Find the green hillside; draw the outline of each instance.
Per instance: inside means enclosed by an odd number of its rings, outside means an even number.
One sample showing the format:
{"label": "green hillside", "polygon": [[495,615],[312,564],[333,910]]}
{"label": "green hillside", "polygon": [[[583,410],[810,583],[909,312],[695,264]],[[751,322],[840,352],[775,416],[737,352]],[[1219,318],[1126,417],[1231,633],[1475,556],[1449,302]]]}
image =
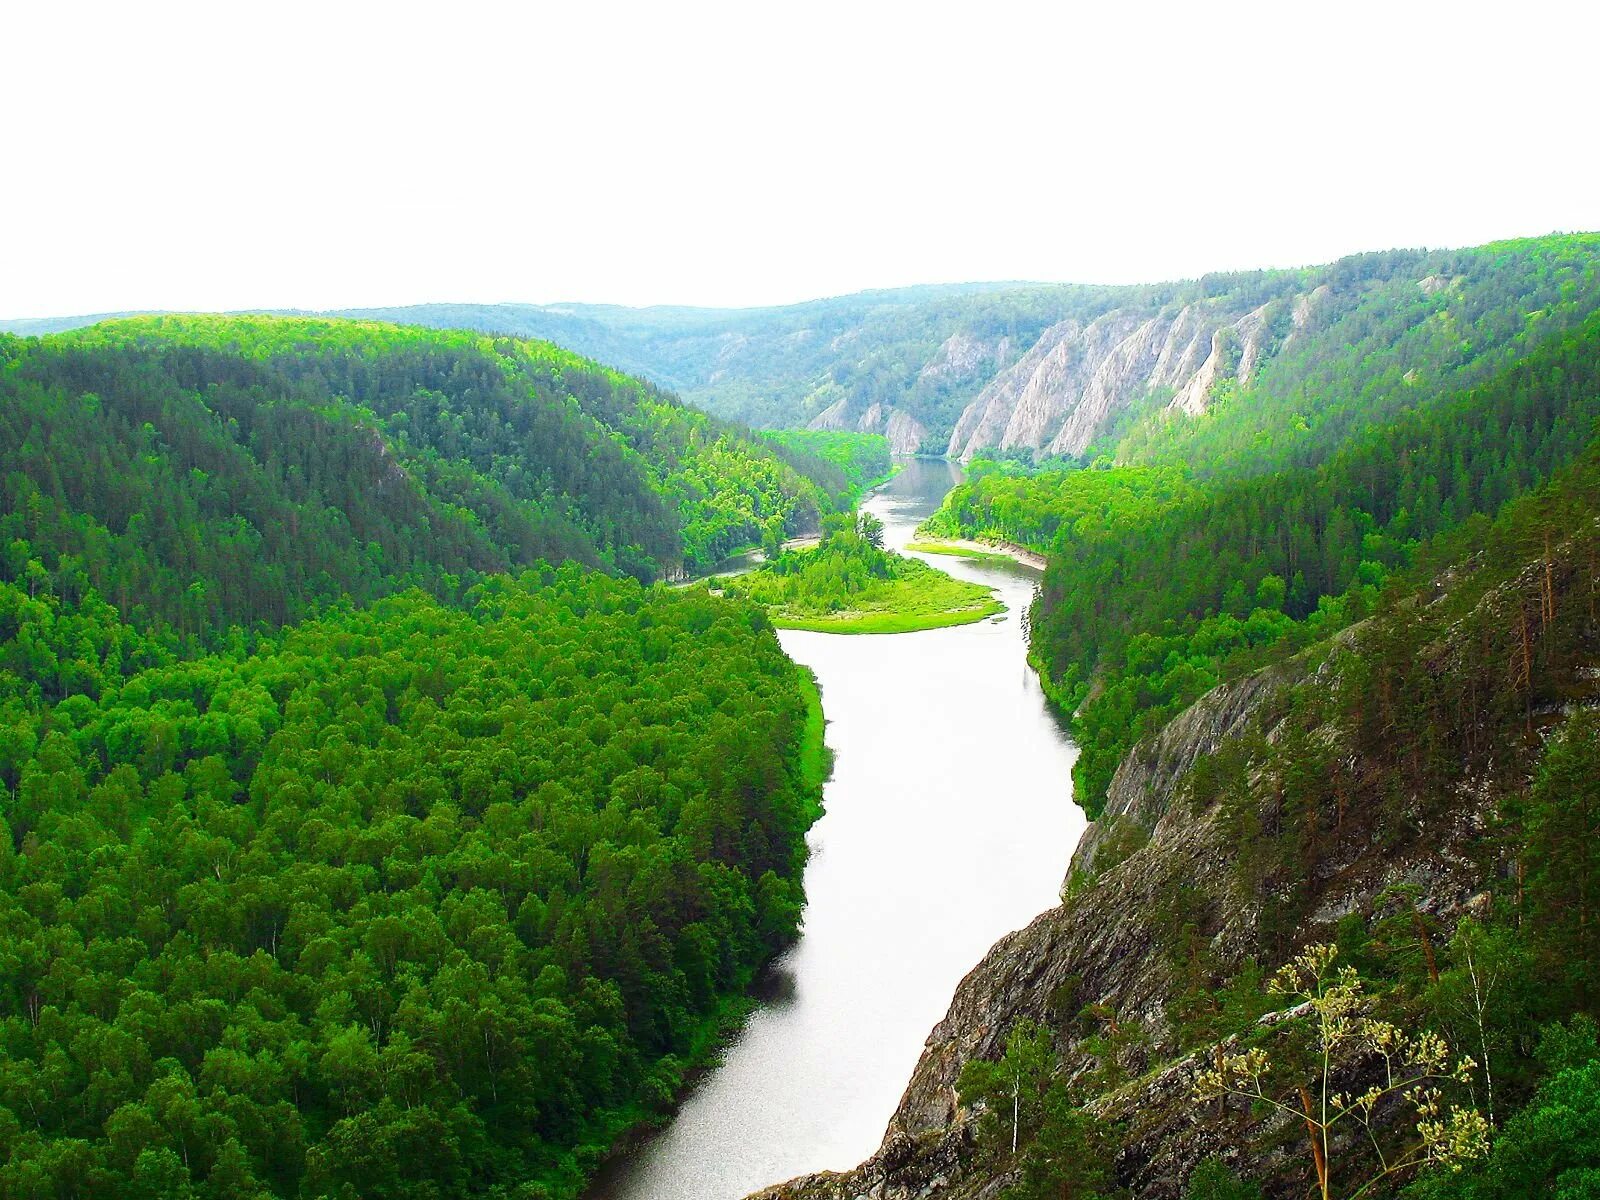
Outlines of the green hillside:
{"label": "green hillside", "polygon": [[[998,946],[973,974],[996,1002],[977,1017],[992,1031],[990,1053],[967,1060],[956,1087],[977,1116],[961,1141],[936,1136],[902,1150],[896,1176],[909,1184],[935,1174],[961,1199],[1182,1195],[1187,1200],[1255,1200],[1323,1194],[1433,1200],[1496,1200],[1585,1195],[1600,1158],[1600,988],[1600,842],[1600,725],[1595,718],[1600,586],[1600,441],[1546,487],[1434,543],[1411,571],[1386,585],[1366,620],[1283,667],[1231,732],[1161,779],[1153,811],[1117,813],[1090,868],[1073,874],[1062,905]],[[1195,710],[1214,718],[1241,693]]]}
{"label": "green hillside", "polygon": [[796,933],[805,829],[816,814],[804,685],[757,611],[690,591],[653,590],[569,567],[484,582],[455,610],[415,591],[305,623],[242,649],[174,662],[95,601],[76,606],[0,583],[3,678],[0,718],[0,1187],[6,1195],[183,1196],[191,1185],[245,1195],[390,1197],[495,1193],[568,1197],[625,1126],[666,1103],[758,966]]}
{"label": "green hillside", "polygon": [[[804,426],[832,408],[837,427],[856,428],[873,410],[903,413],[925,430],[922,449],[943,454],[966,407],[1052,329],[1110,323],[1169,322],[1184,314],[1200,329],[1221,328],[1225,358],[1201,419],[1167,409],[1173,390],[1130,383],[1128,402],[1097,421],[1093,451],[1123,462],[1185,462],[1211,472],[1229,465],[1250,470],[1316,461],[1366,423],[1387,418],[1480,381],[1600,309],[1600,235],[1579,233],[1451,250],[1395,250],[1351,256],[1330,264],[1293,270],[1220,273],[1157,285],[1108,287],[1060,284],[1000,284],[874,292],[765,310],[630,309],[613,306],[423,306],[407,309],[358,311],[435,326],[456,326],[545,337],[668,386],[693,405],[758,426]],[[1258,320],[1258,355],[1247,384],[1239,379],[1241,336],[1231,324]],[[1065,413],[1077,397],[1051,397]],[[1105,353],[1089,338],[1082,353]]]}
{"label": "green hillside", "polygon": [[169,317],[118,322],[46,340],[0,339],[0,1196],[575,1197],[595,1164],[637,1121],[657,1119],[739,1012],[756,971],[797,934],[807,828],[818,815],[826,756],[814,685],[786,658],[759,608],[639,581],[703,563],[757,536],[806,531],[849,484],[838,465],[772,447],[625,376],[544,344],[333,320]]}
{"label": "green hillside", "polygon": [[447,598],[485,574],[565,559],[646,579],[702,570],[773,529],[789,534],[812,531],[839,482],[831,466],[774,449],[629,377],[545,344],[366,323],[282,318],[159,317],[112,322],[45,340],[0,342],[0,477],[6,513],[0,520],[8,580],[43,571],[74,596],[92,587],[131,616],[143,610],[188,634],[259,622],[277,625],[342,595],[361,602],[416,584]]}
{"label": "green hillside", "polygon": [[[1078,458],[1108,456],[1122,463],[1184,462],[1204,471],[1253,470],[1315,462],[1367,423],[1391,417],[1483,380],[1600,308],[1600,234],[1569,234],[1450,249],[1400,249],[1353,255],[1332,263],[1287,270],[1221,272],[1151,285],[1000,283],[931,286],[867,292],[770,308],[720,309],[583,304],[429,305],[344,310],[334,315],[544,339],[656,383],[701,409],[757,427],[806,426],[884,433],[898,414],[897,448],[944,454],[960,426],[978,424],[976,403],[1028,362],[1030,351],[1065,340],[1059,362],[1036,378],[1031,435],[1045,439],[1083,405],[1090,439]],[[1176,380],[1190,380],[1211,351],[1219,357],[1209,384],[1191,398],[1205,413],[1172,410]],[[961,454],[1000,445],[1002,430],[993,429],[954,447]],[[94,317],[8,323],[16,331],[56,330]],[[1096,408],[1091,377],[1111,389],[1104,412]],[[1132,349],[1144,336],[1168,342],[1158,362],[1150,345]],[[1034,455],[1044,443],[1023,439],[1017,452]]]}
{"label": "green hillside", "polygon": [[1186,473],[1178,467],[1024,470],[980,464],[970,480],[953,490],[930,525],[938,532],[1019,541],[1049,554],[1050,564],[1032,619],[1032,653],[1058,701],[1071,712],[1083,751],[1077,766],[1077,801],[1095,813],[1115,767],[1129,748],[1222,679],[1354,621],[1369,611],[1386,576],[1408,565],[1419,545],[1527,492],[1577,458],[1597,432],[1600,405],[1600,317],[1594,317],[1484,384],[1351,438],[1320,465],[1231,475]]}
{"label": "green hillside", "polygon": [[[1060,907],[999,944],[970,976],[929,1045],[935,1071],[972,1047],[956,1088],[972,1119],[894,1153],[893,1175],[909,1189],[936,1176],[954,1197],[1183,1196],[1187,1200],[1333,1195],[1475,1200],[1582,1194],[1596,1167],[1600,895],[1594,888],[1600,793],[1596,666],[1600,650],[1600,314],[1545,338],[1513,336],[1471,360],[1429,350],[1405,359],[1390,328],[1319,367],[1317,419],[1287,431],[1270,405],[1255,415],[1259,433],[1226,446],[1247,416],[1219,411],[1184,427],[1200,460],[1136,466],[982,459],[929,523],[935,533],[1026,542],[1049,557],[1030,623],[1031,657],[1080,744],[1073,795],[1096,821],[1079,847]],[[1421,403],[1391,407],[1385,380],[1424,391]]]}

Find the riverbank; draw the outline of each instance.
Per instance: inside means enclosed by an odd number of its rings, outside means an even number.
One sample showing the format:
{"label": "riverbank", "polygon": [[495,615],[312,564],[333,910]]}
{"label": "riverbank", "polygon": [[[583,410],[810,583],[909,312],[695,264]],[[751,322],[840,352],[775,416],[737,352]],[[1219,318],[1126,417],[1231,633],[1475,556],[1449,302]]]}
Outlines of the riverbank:
{"label": "riverbank", "polygon": [[912,552],[949,555],[980,561],[1010,561],[1041,571],[1048,565],[1045,556],[1030,548],[1006,541],[978,541],[963,539],[932,538],[915,540],[907,544],[905,550]]}
{"label": "riverbank", "polygon": [[[657,1064],[654,1070],[662,1092],[671,1099],[636,1103],[621,1111],[605,1114],[564,1165],[539,1177],[553,1195],[570,1195],[582,1200],[607,1200],[610,1191],[605,1176],[608,1166],[635,1153],[670,1125],[688,1097],[706,1076],[721,1065],[723,1052],[740,1038],[750,1017],[760,1009],[766,992],[773,988],[774,966],[790,948],[785,948],[717,1002],[713,1010],[694,1024],[685,1053]],[[826,725],[817,673],[798,661],[794,666],[807,713],[801,732],[798,765],[809,824],[813,825],[824,816],[823,792],[834,771],[834,754],[826,743]]]}
{"label": "riverbank", "polygon": [[880,612],[846,610],[824,617],[800,617],[773,613],[771,619],[775,628],[839,634],[895,634],[970,624],[1002,614],[1006,606],[997,600],[990,600],[980,606],[926,613]]}
{"label": "riverbank", "polygon": [[[711,571],[666,581],[666,586],[673,588],[686,588],[705,582],[738,577],[759,569],[767,560],[764,552],[760,547],[750,546],[741,549],[726,557]],[[820,535],[810,534],[789,539],[782,544],[782,551],[816,548],[820,541]]]}

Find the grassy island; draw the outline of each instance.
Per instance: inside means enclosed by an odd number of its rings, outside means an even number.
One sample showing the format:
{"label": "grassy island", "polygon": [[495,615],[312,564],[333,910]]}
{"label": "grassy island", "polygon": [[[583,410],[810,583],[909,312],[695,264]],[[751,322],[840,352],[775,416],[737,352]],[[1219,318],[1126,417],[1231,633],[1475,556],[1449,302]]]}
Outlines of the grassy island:
{"label": "grassy island", "polygon": [[764,605],[778,627],[842,633],[898,633],[970,623],[1005,611],[989,587],[956,579],[935,568],[882,548],[882,524],[868,513],[855,520],[845,517],[827,519],[821,543],[814,548],[786,550],[761,569],[723,583],[726,591]]}

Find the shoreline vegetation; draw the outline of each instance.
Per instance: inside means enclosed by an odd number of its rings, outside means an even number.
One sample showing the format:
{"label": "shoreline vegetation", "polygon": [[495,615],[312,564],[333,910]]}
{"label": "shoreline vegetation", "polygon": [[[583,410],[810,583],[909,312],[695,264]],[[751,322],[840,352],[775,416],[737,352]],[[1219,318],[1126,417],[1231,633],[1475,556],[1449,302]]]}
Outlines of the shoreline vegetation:
{"label": "shoreline vegetation", "polygon": [[[603,1200],[606,1167],[635,1152],[676,1118],[685,1100],[707,1073],[722,1065],[724,1054],[762,1004],[759,987],[782,953],[781,949],[751,973],[741,988],[724,996],[713,1011],[703,1017],[688,1036],[689,1049],[679,1057],[679,1071],[669,1085],[671,1100],[640,1101],[622,1111],[606,1115],[584,1140],[576,1156],[583,1182],[575,1194],[578,1200]],[[810,668],[795,662],[796,680],[806,710],[796,760],[799,787],[804,804],[808,829],[824,815],[823,791],[834,770],[834,753],[825,740],[826,723],[817,675]]]}
{"label": "shoreline vegetation", "polygon": [[836,472],[840,485],[830,493],[835,511],[848,512],[866,494],[893,476],[900,468],[893,460],[887,438],[882,435],[839,430],[816,430],[797,428],[761,430],[757,436],[799,467],[820,464]]}
{"label": "shoreline vegetation", "polygon": [[[798,429],[761,430],[759,437],[798,464],[809,464],[838,471],[846,485],[832,497],[837,513],[851,513],[866,498],[893,480],[905,468],[907,460],[891,458],[886,438],[881,435]],[[781,536],[782,531],[769,529],[762,539],[734,546],[715,562],[667,581],[670,587],[683,588],[711,580],[723,579],[755,571],[785,550],[813,548],[821,538],[814,525],[811,532],[788,531],[790,536]]]}
{"label": "shoreline vegetation", "polygon": [[904,633],[978,622],[1003,612],[1005,607],[988,587],[955,578],[923,562],[882,548],[883,525],[869,513],[854,519],[832,518],[825,522],[822,538],[814,549],[785,549],[771,562],[744,575],[728,578],[721,584],[722,593],[762,604],[775,627],[832,633],[873,634]]}

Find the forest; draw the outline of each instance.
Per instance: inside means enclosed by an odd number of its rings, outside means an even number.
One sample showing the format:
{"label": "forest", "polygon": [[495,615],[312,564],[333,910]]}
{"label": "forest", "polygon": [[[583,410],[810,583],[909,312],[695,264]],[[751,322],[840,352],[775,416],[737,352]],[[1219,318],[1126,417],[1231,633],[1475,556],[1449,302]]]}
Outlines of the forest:
{"label": "forest", "polygon": [[843,471],[798,449],[782,454],[637,382],[547,346],[339,322],[188,318],[128,322],[40,341],[0,339],[0,546],[0,1194],[9,1197],[571,1197],[623,1131],[662,1112],[743,1005],[754,972],[797,934],[806,846],[827,768],[816,688],[784,655],[760,607],[640,581],[712,559],[774,521],[793,532],[812,527],[850,485]]}
{"label": "forest", "polygon": [[[1589,233],[1521,239],[1456,250],[1375,252],[1354,255],[1301,274],[1300,286],[1321,297],[1298,324],[1285,298],[1269,299],[1263,315],[1274,328],[1286,331],[1246,385],[1231,377],[1217,385],[1199,421],[1160,409],[1131,413],[1086,456],[1109,455],[1119,464],[1186,465],[1203,475],[1257,474],[1297,466],[1312,466],[1402,414],[1428,409],[1490,379],[1584,324],[1600,309],[1600,235]],[[1268,294],[1237,276],[1208,277],[1207,296],[1263,298]]]}
{"label": "forest", "polygon": [[865,491],[888,478],[894,469],[887,439],[881,435],[841,431],[802,429],[769,429],[761,431],[760,436],[786,454],[802,456],[801,462],[819,460],[835,468],[843,478],[844,487],[834,493],[836,509],[847,512]]}
{"label": "forest", "polygon": [[[834,426],[882,429],[885,413],[902,412],[922,430],[920,452],[945,455],[962,410],[1057,327],[1086,327],[1109,316],[1140,322],[1190,309],[1212,324],[1258,319],[1265,336],[1262,359],[1241,383],[1238,337],[1225,333],[1227,370],[1207,399],[1207,421],[1169,412],[1170,388],[1139,399],[1100,428],[1089,455],[1125,464],[1189,464],[1203,473],[1255,472],[1313,463],[1367,426],[1478,384],[1600,310],[1600,235],[1573,232],[1454,249],[1398,249],[1352,255],[1324,265],[1289,270],[1214,272],[1192,279],[1137,285],[985,283],[878,290],[772,308],[726,309],[600,305],[429,305],[344,310],[327,315],[549,340],[639,376],[718,416],[768,429],[807,426],[827,412]],[[11,322],[19,332],[45,332],[76,322]]]}
{"label": "forest", "polygon": [[[1215,420],[1195,423],[1165,412],[1160,395],[1130,409],[1102,433],[1093,451],[1124,463],[1188,462],[1213,473],[1302,465],[1372,422],[1480,382],[1600,308],[1595,235],[1570,233],[1458,249],[1401,249],[1353,255],[1321,266],[1292,270],[1222,272],[1151,285],[973,284],[879,290],[779,307],[746,309],[628,308],[612,305],[430,305],[329,314],[551,340],[671,389],[689,403],[755,427],[806,426],[836,404],[845,422],[865,419],[872,410],[904,412],[926,431],[920,451],[944,455],[962,409],[1055,325],[1087,325],[1114,312],[1145,320],[1190,306],[1231,320],[1260,309],[1273,349],[1246,387],[1230,379],[1209,401]],[[1297,320],[1295,298],[1313,296],[1317,303]]]}
{"label": "forest", "polygon": [[113,322],[44,340],[0,339],[0,535],[6,580],[43,572],[72,597],[92,588],[137,622],[161,621],[179,637],[205,639],[234,626],[279,625],[343,595],[361,603],[415,585],[446,600],[485,575],[565,560],[650,579],[702,571],[775,528],[787,536],[812,531],[849,485],[836,468],[800,450],[780,454],[768,443],[682,405],[648,385],[545,344],[361,323],[280,318],[163,317]]}

